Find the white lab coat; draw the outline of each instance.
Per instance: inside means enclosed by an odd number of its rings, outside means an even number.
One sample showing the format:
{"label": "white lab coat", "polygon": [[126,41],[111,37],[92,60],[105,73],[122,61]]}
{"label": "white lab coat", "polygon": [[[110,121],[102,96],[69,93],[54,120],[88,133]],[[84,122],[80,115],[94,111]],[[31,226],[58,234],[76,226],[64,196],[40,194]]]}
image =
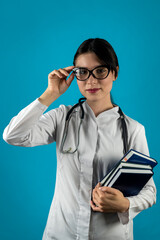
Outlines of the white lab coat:
{"label": "white lab coat", "polygon": [[[57,162],[57,166],[55,190],[46,225],[43,235],[43,240],[69,240],[73,239],[78,240],[133,240],[133,218],[143,210],[155,204],[156,200],[156,188],[152,177],[137,196],[128,197],[131,205],[127,213],[105,213],[92,211],[90,204],[92,189],[123,155],[123,147],[121,123],[118,111],[118,106],[114,105],[114,108],[105,111],[101,113],[96,117],[87,102],[82,103],[85,113],[84,119],[79,132],[79,145],[78,150],[73,154],[64,154],[60,152],[60,148],[65,122],[65,118],[68,111],[72,106],[68,106],[62,105],[43,114],[48,106],[41,104],[37,98],[30,104],[19,112],[17,116],[13,117],[3,133],[3,139],[8,143],[16,146],[31,147],[41,145],[49,144],[56,141]],[[148,155],[149,155],[144,126],[138,122],[125,115],[128,132],[129,142],[129,147]],[[64,149],[70,148],[74,149],[77,141],[77,133],[80,120],[80,107],[77,107],[73,112],[70,120],[68,134],[64,147]]]}

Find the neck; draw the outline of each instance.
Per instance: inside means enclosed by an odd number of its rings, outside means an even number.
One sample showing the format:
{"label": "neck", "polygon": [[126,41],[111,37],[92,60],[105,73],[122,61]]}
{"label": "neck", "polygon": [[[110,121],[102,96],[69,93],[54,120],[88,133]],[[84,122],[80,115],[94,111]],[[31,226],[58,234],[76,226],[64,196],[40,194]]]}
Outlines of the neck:
{"label": "neck", "polygon": [[102,112],[103,112],[110,109],[114,107],[109,97],[108,101],[106,100],[104,101],[103,99],[98,101],[92,101],[86,100],[86,101],[93,111],[96,117]]}

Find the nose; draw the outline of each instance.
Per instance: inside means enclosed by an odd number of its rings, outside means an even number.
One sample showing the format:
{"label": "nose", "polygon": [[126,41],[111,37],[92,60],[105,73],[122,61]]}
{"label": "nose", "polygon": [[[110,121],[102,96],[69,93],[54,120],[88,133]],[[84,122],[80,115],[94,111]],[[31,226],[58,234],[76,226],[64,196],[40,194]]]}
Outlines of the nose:
{"label": "nose", "polygon": [[91,74],[87,80],[86,80],[88,84],[93,84],[97,83],[97,79]]}

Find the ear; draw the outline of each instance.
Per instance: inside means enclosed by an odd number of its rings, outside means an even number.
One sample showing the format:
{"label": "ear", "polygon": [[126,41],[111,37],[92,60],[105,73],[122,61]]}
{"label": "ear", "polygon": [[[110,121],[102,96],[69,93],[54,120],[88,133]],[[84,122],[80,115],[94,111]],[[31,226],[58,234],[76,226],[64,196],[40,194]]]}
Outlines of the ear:
{"label": "ear", "polygon": [[115,81],[117,79],[118,75],[119,67],[118,66],[116,67],[117,71],[117,77],[115,77],[115,71],[113,71],[113,81]]}

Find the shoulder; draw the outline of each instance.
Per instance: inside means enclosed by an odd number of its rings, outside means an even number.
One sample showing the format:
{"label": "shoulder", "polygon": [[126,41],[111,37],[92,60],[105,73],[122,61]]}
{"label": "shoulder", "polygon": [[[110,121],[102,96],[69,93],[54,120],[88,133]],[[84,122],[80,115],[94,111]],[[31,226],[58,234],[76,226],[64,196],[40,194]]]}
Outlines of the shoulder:
{"label": "shoulder", "polygon": [[143,153],[144,154],[149,156],[149,152],[148,145],[147,141],[145,128],[143,124],[136,120],[130,117],[125,114],[124,113],[125,117],[128,131],[129,143],[130,148],[131,148]]}
{"label": "shoulder", "polygon": [[131,134],[132,136],[132,134],[136,134],[141,131],[145,131],[145,128],[143,124],[136,120],[130,117],[124,113],[125,118],[128,130]]}
{"label": "shoulder", "polygon": [[54,108],[49,111],[48,112],[52,114],[54,112],[56,112],[58,114],[64,114],[68,112],[73,106],[71,105],[66,105],[62,104],[60,105],[59,106],[59,107]]}
{"label": "shoulder", "polygon": [[60,105],[59,106],[59,107],[54,108],[50,110],[47,112],[45,113],[48,115],[53,119],[55,119],[55,117],[58,121],[59,122],[66,118],[66,116],[68,112],[73,106],[71,105],[66,105],[62,104]]}
{"label": "shoulder", "polygon": [[[59,113],[58,112],[60,113],[61,112],[66,112],[70,110],[68,109],[70,109],[74,106],[70,105],[66,106],[67,105],[62,104],[60,105],[59,106],[59,107],[54,108],[48,111],[47,113],[51,113],[55,112]],[[48,106],[47,106],[43,104],[39,101],[39,98],[38,98],[31,104],[34,105],[40,109],[40,110],[45,111],[48,109]]]}
{"label": "shoulder", "polygon": [[56,111],[63,112],[64,113],[69,111],[73,106],[71,105],[66,105],[63,104],[59,105],[59,107],[52,110],[58,110]]}

